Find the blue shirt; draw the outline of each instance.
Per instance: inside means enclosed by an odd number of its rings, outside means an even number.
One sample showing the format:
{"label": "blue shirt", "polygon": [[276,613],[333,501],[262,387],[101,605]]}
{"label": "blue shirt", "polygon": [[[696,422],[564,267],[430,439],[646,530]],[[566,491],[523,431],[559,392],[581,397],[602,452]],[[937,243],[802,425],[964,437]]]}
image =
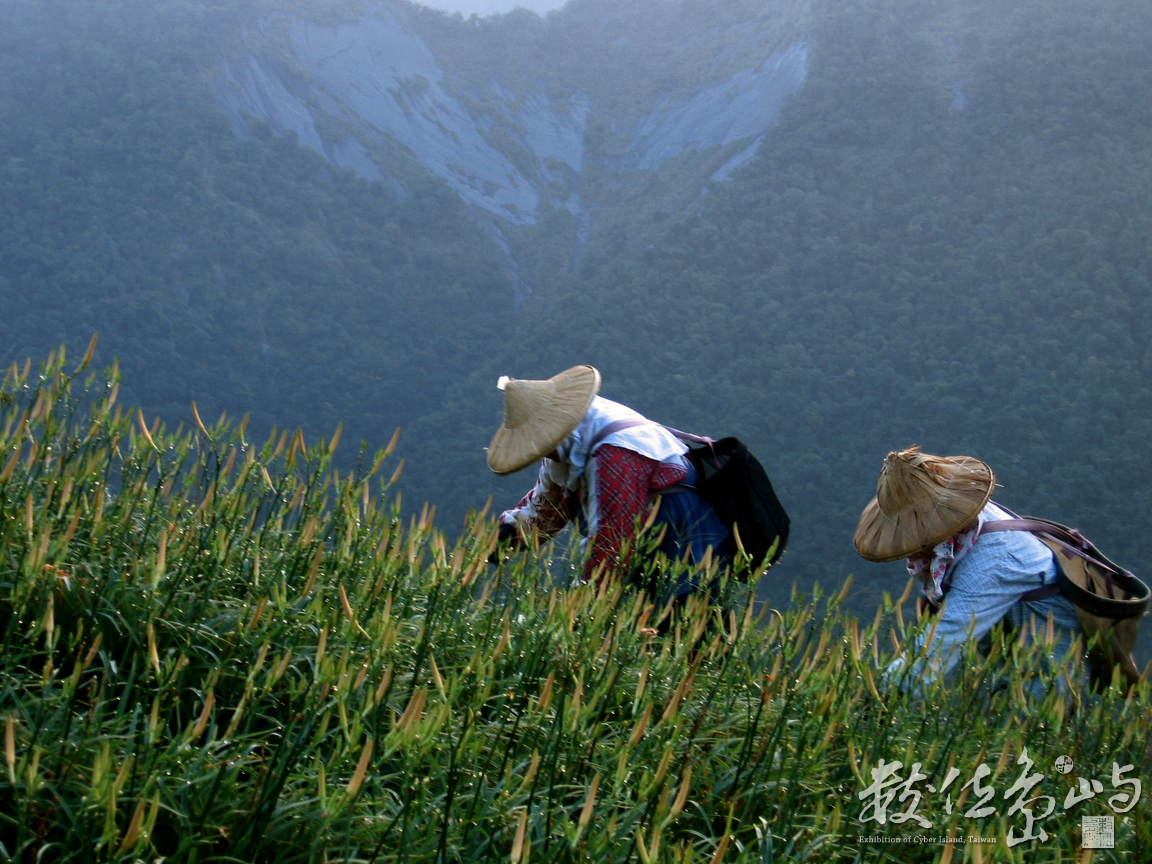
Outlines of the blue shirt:
{"label": "blue shirt", "polygon": [[[1050,662],[1065,658],[1080,630],[1073,604],[1063,594],[1040,600],[1025,600],[1021,597],[1031,590],[1057,582],[1057,569],[1055,559],[1050,549],[1027,531],[1008,530],[981,535],[972,549],[955,564],[950,576],[951,586],[946,594],[943,607],[936,616],[934,630],[930,629],[920,636],[916,648],[925,655],[914,667],[907,686],[914,687],[922,674],[925,682],[936,680],[951,671],[963,656],[963,644],[970,639],[983,640],[997,623],[1005,621],[1017,636],[1023,631],[1024,648],[1047,638],[1049,618],[1052,622],[1053,646],[1048,654]],[[885,677],[891,678],[906,665],[902,656],[889,666]],[[1037,696],[1042,695],[1043,686],[1041,680],[1033,679],[1026,686]]]}

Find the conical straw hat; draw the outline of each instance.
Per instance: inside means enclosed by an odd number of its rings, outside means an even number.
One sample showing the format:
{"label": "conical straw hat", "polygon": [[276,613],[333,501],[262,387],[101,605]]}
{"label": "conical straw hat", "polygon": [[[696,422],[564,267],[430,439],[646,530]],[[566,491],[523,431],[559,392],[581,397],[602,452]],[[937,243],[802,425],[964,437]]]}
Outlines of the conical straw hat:
{"label": "conical straw hat", "polygon": [[592,366],[583,365],[570,368],[547,380],[536,380],[501,378],[497,386],[504,390],[504,420],[489,445],[487,459],[489,467],[497,474],[509,474],[528,466],[554,450],[583,420],[601,384],[601,374]]}
{"label": "conical straw hat", "polygon": [[879,562],[893,561],[933,547],[972,522],[990,499],[995,485],[994,473],[986,463],[968,456],[940,457],[922,453],[917,446],[902,451],[889,453],[882,466],[877,485],[877,496],[865,507],[857,526],[854,541],[858,553],[866,559]]}

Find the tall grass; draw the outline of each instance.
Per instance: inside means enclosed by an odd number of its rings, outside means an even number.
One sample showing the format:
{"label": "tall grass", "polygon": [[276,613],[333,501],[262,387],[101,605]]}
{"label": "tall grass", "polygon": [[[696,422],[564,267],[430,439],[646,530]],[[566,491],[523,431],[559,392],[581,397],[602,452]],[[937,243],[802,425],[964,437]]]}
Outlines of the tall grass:
{"label": "tall grass", "polygon": [[[493,567],[494,525],[484,513],[473,514],[455,540],[434,527],[431,508],[402,517],[389,452],[364,453],[353,471],[332,468],[336,439],[307,444],[298,432],[250,442],[243,423],[206,425],[193,409],[190,428],[171,431],[116,403],[116,372],[81,379],[88,357],[71,372],[62,349],[40,368],[10,369],[0,393],[0,711],[6,763],[0,771],[0,859],[7,861],[241,861],[508,862],[1080,861],[1080,817],[1111,814],[1112,763],[1135,766],[1124,776],[1150,780],[1148,693],[1083,697],[1073,688],[1032,701],[1020,688],[1030,660],[1002,642],[989,662],[971,656],[957,680],[913,699],[885,690],[880,675],[911,628],[893,602],[863,625],[840,610],[842,596],[799,598],[784,611],[698,603],[672,613],[621,587],[556,589],[545,564],[526,555]],[[913,801],[895,796],[885,822],[862,821],[869,801],[859,798],[882,761],[901,761],[903,778],[920,762],[919,808],[931,829],[890,819]],[[1026,822],[1004,794],[1021,773],[1024,748],[1044,781],[1029,794],[1056,798],[1047,838],[1009,847]],[[1147,795],[1130,812],[1115,815],[1116,849],[1096,851],[1095,861],[1152,861]],[[981,762],[990,768],[996,814],[965,817],[977,797],[967,782]],[[1077,778],[1102,780],[1105,791],[1065,812],[1064,794]],[[1016,667],[1006,688],[989,687],[991,665]],[[1073,757],[1076,773],[1061,777],[1052,767],[1061,754]],[[944,794],[932,794],[952,766],[962,773]],[[986,843],[926,844],[917,839],[949,837]]]}

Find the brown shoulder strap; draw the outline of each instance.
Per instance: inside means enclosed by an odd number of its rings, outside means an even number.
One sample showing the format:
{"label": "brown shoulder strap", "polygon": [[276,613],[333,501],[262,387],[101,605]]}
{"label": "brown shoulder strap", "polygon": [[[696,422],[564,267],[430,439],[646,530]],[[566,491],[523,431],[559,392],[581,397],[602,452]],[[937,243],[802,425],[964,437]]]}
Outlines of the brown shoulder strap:
{"label": "brown shoulder strap", "polygon": [[1110,573],[1132,575],[1099,554],[1093,545],[1078,531],[1050,521],[1025,517],[1002,520],[990,520],[981,525],[980,534],[1009,530],[1017,530],[1046,535],[1057,543],[1066,558],[1079,557],[1097,566]]}
{"label": "brown shoulder strap", "polygon": [[[991,520],[981,525],[981,534],[1007,530],[1022,530],[1032,533],[1058,556],[1058,581],[1057,586],[1044,586],[1025,595],[1026,599],[1044,599],[1038,594],[1055,587],[1078,607],[1099,616],[1117,620],[1142,616],[1148,609],[1152,594],[1147,586],[1133,574],[1111,561],[1078,531],[1048,520],[1032,518],[1016,518],[1005,520]],[[1059,561],[1060,556],[1070,560],[1078,558],[1090,566],[1098,576],[1096,590],[1092,590],[1070,578],[1067,569]]]}

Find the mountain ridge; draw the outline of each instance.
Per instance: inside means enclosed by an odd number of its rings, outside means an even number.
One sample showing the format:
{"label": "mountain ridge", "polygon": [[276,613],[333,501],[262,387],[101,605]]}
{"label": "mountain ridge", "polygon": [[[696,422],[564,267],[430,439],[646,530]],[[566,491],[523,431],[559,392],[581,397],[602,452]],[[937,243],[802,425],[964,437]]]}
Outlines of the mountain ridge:
{"label": "mountain ridge", "polygon": [[[567,211],[581,224],[572,242],[575,254],[596,217],[598,184],[582,182],[588,160],[594,171],[621,176],[657,168],[686,151],[729,150],[726,162],[698,179],[725,179],[733,168],[751,158],[788,97],[802,86],[807,66],[807,49],[801,41],[767,53],[759,63],[684,95],[665,90],[647,110],[633,118],[612,116],[585,87],[537,83],[519,94],[501,82],[509,76],[497,63],[478,81],[450,77],[401,6],[369,5],[358,19],[333,24],[284,13],[263,20],[259,29],[264,36],[275,30],[277,38],[260,40],[250,51],[223,63],[216,80],[215,93],[238,135],[251,136],[253,123],[266,122],[276,134],[294,133],[299,142],[366,179],[384,181],[401,197],[407,194],[400,179],[387,173],[397,144],[484,216],[496,216],[492,229],[514,272],[520,270],[519,255],[504,233],[505,226],[535,226],[542,202]],[[589,114],[600,114],[602,127],[610,128],[618,155],[598,158],[587,144]],[[738,22],[756,38],[771,32],[763,50],[780,39],[760,20]]]}
{"label": "mountain ridge", "polygon": [[[605,395],[681,429],[742,436],[766,464],[797,527],[788,553],[767,584],[837,582],[852,571],[862,606],[903,585],[900,574],[863,566],[851,551],[850,534],[885,452],[915,443],[934,453],[971,453],[995,466],[1007,506],[1079,526],[1122,564],[1152,555],[1152,541],[1130,527],[1151,518],[1149,346],[1152,341],[1152,129],[1143,95],[1152,91],[1152,9],[1116,0],[1026,0],[1009,8],[979,0],[879,0],[866,4],[576,0],[545,18],[522,12],[474,22],[391,1],[382,7],[422,40],[463,123],[537,189],[535,224],[511,222],[469,203],[393,137],[359,142],[385,179],[370,182],[260,120],[239,137],[219,101],[220,71],[260,57],[300,94],[321,144],[345,141],[357,127],[321,98],[288,40],[293,16],[335,28],[362,20],[368,5],[259,0],[109,0],[98,7],[55,0],[9,0],[0,36],[0,264],[0,361],[17,362],[101,335],[97,363],[121,358],[124,398],[173,423],[188,422],[191,400],[205,416],[251,413],[251,431],[301,426],[309,441],[342,425],[348,463],[400,427],[406,501],[435,503],[449,528],[491,496],[498,507],[518,499],[528,478],[491,478],[482,452],[500,418],[497,376],[544,377],[580,362],[602,369]],[[799,43],[806,54],[804,82],[764,134],[676,154],[650,170],[627,169],[629,136],[657,104],[680,105]],[[564,157],[543,163],[524,140],[523,112],[580,113],[579,93],[588,94],[579,152],[573,123],[544,146]],[[405,98],[431,93],[428,76],[393,87]]]}

